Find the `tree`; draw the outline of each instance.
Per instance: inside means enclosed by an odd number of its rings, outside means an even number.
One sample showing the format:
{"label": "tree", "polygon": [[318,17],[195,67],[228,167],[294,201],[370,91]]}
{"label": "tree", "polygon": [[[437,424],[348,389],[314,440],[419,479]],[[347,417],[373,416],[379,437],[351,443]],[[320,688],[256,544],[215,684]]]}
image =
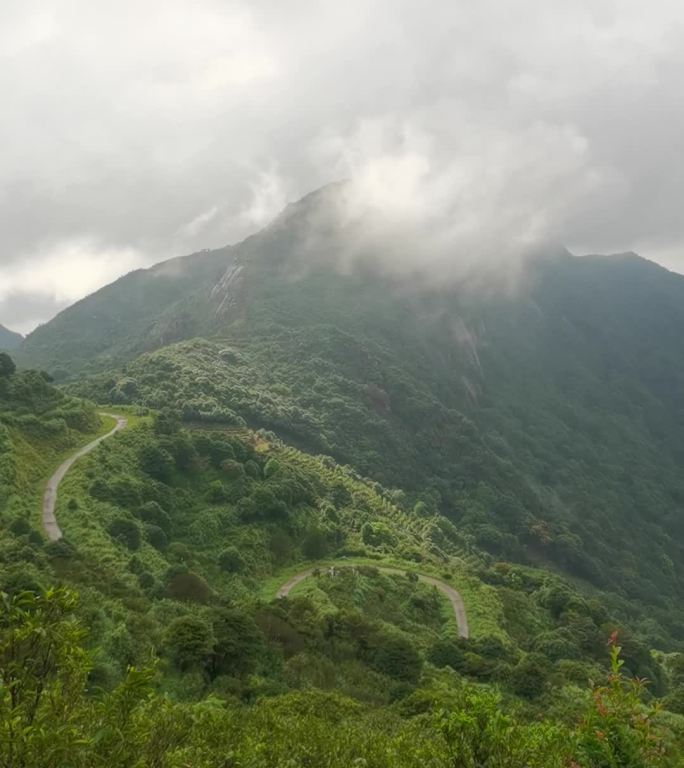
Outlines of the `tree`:
{"label": "tree", "polygon": [[366,522],[361,529],[362,540],[367,544],[374,547],[379,547],[386,546],[390,547],[396,545],[396,538],[388,525],[382,522]]}
{"label": "tree", "polygon": [[147,523],[154,524],[163,530],[168,536],[171,530],[171,519],[168,513],[155,501],[145,502],[138,510],[137,517]]}
{"label": "tree", "polygon": [[382,633],[376,640],[377,645],[371,656],[370,662],[372,667],[380,672],[403,682],[415,683],[420,675],[422,664],[420,655],[413,644],[407,639],[399,635]]}
{"label": "tree", "polygon": [[513,689],[516,694],[525,698],[532,699],[537,697],[543,693],[548,673],[548,662],[545,656],[537,653],[528,654],[513,668],[511,678]]}
{"label": "tree", "polygon": [[159,551],[163,551],[167,549],[168,545],[168,539],[163,529],[155,524],[147,523],[144,526],[145,536],[146,540],[156,549]]}
{"label": "tree", "polygon": [[174,459],[168,451],[153,443],[148,443],[142,447],[139,454],[141,467],[147,474],[154,478],[163,482],[171,478],[175,464]]}
{"label": "tree", "polygon": [[25,592],[11,597],[2,594],[0,606],[0,765],[10,768],[54,768],[58,766],[131,765],[140,749],[139,711],[151,692],[151,674],[131,667],[122,682],[110,693],[97,699],[85,694],[91,660],[83,645],[85,632],[74,616],[77,606],[76,594],[58,587],[39,595]]}
{"label": "tree", "polygon": [[208,663],[214,647],[215,640],[211,625],[202,618],[191,615],[185,615],[177,618],[170,623],[165,636],[165,645],[169,656],[177,668],[184,671],[192,667]]}
{"label": "tree", "polygon": [[464,669],[465,665],[465,651],[456,641],[452,640],[440,639],[433,644],[429,650],[428,655],[428,660],[437,667],[449,666],[456,671],[460,671]]}
{"label": "tree", "polygon": [[281,466],[277,459],[271,458],[265,463],[264,469],[264,477],[267,479],[273,477],[281,471]]}
{"label": "tree", "polygon": [[16,370],[16,366],[14,362],[10,356],[6,353],[0,351],[0,378],[12,376]]}
{"label": "tree", "polygon": [[264,639],[252,616],[237,608],[217,610],[212,620],[214,634],[216,639],[211,663],[213,675],[238,675],[252,671],[259,656],[263,654]]}
{"label": "tree", "polygon": [[[1,763],[8,766],[32,764],[29,756],[42,747],[47,747],[47,739],[41,737],[41,727],[52,729],[50,718],[70,723],[78,697],[78,690],[84,685],[88,670],[88,660],[80,645],[84,632],[71,618],[76,607],[75,595],[59,588],[40,596],[26,592],[11,596],[3,595],[0,605],[0,666],[2,670],[2,686],[0,690],[0,754],[4,754]],[[68,660],[73,662],[62,669],[62,664]],[[67,728],[65,730],[66,741],[70,741]]]}
{"label": "tree", "polygon": [[178,600],[206,604],[211,598],[211,589],[205,580],[196,574],[190,571],[172,573],[169,578],[167,585],[167,592],[169,596]]}
{"label": "tree", "polygon": [[313,528],[306,533],[302,542],[302,552],[304,556],[310,559],[316,559],[324,557],[328,551],[328,541],[325,532],[317,528]]}
{"label": "tree", "polygon": [[111,537],[119,541],[131,550],[135,550],[139,549],[141,542],[141,534],[138,525],[132,520],[128,518],[117,518],[111,522],[108,527],[108,531]]}
{"label": "tree", "polygon": [[244,560],[236,547],[231,546],[222,551],[218,559],[219,566],[222,570],[231,573],[241,572],[244,567]]}

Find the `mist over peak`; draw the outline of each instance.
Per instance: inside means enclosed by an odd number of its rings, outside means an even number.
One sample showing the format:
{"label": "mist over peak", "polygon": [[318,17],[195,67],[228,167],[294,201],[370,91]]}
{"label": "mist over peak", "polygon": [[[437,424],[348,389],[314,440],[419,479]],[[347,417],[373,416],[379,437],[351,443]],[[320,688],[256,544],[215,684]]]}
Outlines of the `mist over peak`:
{"label": "mist over peak", "polygon": [[539,261],[570,255],[565,247],[550,239],[522,234],[515,238],[507,227],[498,229],[494,224],[486,235],[464,209],[453,203],[425,205],[425,201],[434,193],[430,180],[424,179],[414,197],[389,186],[386,192],[363,179],[350,178],[323,187],[288,205],[263,232],[267,236],[295,238],[297,246],[292,255],[293,263],[303,270],[323,263],[345,273],[370,270],[384,275],[391,281],[409,281],[427,288],[469,287],[482,292],[513,292],[525,277],[526,267]]}

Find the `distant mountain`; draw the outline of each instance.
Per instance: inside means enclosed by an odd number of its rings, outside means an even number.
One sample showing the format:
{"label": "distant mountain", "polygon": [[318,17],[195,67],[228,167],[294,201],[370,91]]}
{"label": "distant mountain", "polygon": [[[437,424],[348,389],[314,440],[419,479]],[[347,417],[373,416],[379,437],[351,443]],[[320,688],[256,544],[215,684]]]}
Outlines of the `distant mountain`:
{"label": "distant mountain", "polygon": [[12,350],[18,347],[23,340],[23,336],[8,329],[0,324],[0,350]]}

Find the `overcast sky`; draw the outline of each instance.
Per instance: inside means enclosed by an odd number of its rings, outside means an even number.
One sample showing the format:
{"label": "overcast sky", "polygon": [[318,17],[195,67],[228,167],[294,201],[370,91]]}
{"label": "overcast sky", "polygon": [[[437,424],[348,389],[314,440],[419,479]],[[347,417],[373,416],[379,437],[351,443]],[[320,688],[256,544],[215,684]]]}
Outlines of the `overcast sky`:
{"label": "overcast sky", "polygon": [[460,244],[471,249],[478,242],[556,240],[579,252],[634,251],[684,272],[684,4],[679,0],[509,0],[333,0],[116,0],[1,0],[0,7],[0,323],[25,332],[75,300],[131,269],[169,257],[238,240],[267,222],[287,202],[335,179],[353,177],[374,201],[402,215],[435,211],[464,237]]}

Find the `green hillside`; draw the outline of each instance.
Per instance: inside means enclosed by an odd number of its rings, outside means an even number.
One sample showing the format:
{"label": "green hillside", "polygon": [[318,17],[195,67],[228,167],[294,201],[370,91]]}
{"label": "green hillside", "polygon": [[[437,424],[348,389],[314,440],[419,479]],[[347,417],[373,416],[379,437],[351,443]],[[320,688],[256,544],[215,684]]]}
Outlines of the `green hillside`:
{"label": "green hillside", "polygon": [[[365,268],[338,270],[353,233],[334,216],[338,188],[326,188],[288,208],[268,229],[231,248],[203,252],[132,273],[76,304],[26,338],[15,359],[50,373],[6,370],[0,378],[0,421],[6,434],[2,456],[3,576],[12,602],[23,585],[36,593],[60,583],[81,595],[55,594],[54,625],[76,621],[89,631],[70,650],[88,656],[88,686],[101,691],[101,722],[76,709],[84,746],[128,685],[137,685],[127,667],[157,668],[133,706],[144,732],[169,732],[168,758],[148,755],[140,765],[213,765],[232,737],[233,765],[348,765],[358,757],[367,765],[675,765],[682,736],[684,633],[683,477],[684,439],[684,279],[631,254],[577,258],[564,251],[532,262],[516,290],[504,294],[430,280],[393,280],[368,257]],[[61,484],[56,512],[65,539],[47,546],[41,538],[38,505],[45,480],[67,451],[108,429],[88,401],[128,415],[130,425],[75,465]],[[434,576],[462,593],[471,637],[459,638],[450,604],[416,575]],[[282,601],[273,598],[289,577],[316,568]]]}
{"label": "green hillside", "polygon": [[[406,492],[411,506],[419,503],[448,517],[471,542],[496,558],[557,569],[610,593],[611,606],[633,624],[643,624],[652,644],[673,649],[684,635],[684,556],[680,524],[684,484],[679,468],[684,451],[683,407],[684,348],[678,330],[684,327],[684,279],[633,255],[576,258],[563,252],[531,264],[524,284],[513,295],[481,294],[456,288],[437,290],[395,281],[369,269],[342,275],[328,264],[349,234],[342,228],[323,231],[329,250],[312,251],[308,221],[319,222],[335,190],[326,189],[290,208],[270,228],[227,251],[206,253],[124,278],[68,310],[27,339],[22,355],[64,376],[81,371],[70,390],[101,402],[177,407],[184,420],[267,428],[301,450],[325,454],[384,484]],[[118,309],[131,303],[145,307],[151,326]],[[169,345],[151,328],[174,327],[181,340]],[[157,301],[171,279],[180,298]],[[39,343],[59,351],[59,362],[40,353]],[[111,315],[126,323],[126,335],[120,335]],[[82,351],[90,350],[84,377]],[[96,322],[85,322],[86,307]],[[217,280],[219,262],[227,271]],[[136,351],[157,347],[139,357]]]}
{"label": "green hillside", "polygon": [[[317,764],[343,766],[354,755],[376,766],[450,765],[476,750],[505,760],[502,765],[561,765],[601,748],[593,728],[612,728],[635,755],[653,747],[673,755],[680,726],[678,712],[680,654],[656,657],[593,596],[542,570],[494,563],[441,515],[423,508],[408,510],[401,492],[390,491],[325,457],[314,457],[281,443],[273,434],[217,424],[194,424],[184,429],[171,413],[146,415],[128,411],[129,427],[77,463],[60,486],[57,516],[66,538],[44,545],[30,503],[22,506],[14,498],[31,499],[43,487],[42,470],[8,480],[12,494],[2,535],[5,600],[0,632],[6,668],[27,694],[2,700],[3,749],[19,750],[31,765],[58,765],[66,753],[88,765],[94,760],[143,760],[142,765],[215,764],[228,749],[245,765],[304,764],[316,755]],[[91,408],[60,395],[37,373],[4,376],[2,419],[13,438],[3,454],[25,468],[21,435],[55,465],[74,433],[47,426],[60,417],[83,427],[82,444],[98,429]],[[627,679],[593,692],[609,701],[610,712],[595,710],[586,683],[606,676],[606,637],[618,629],[625,673],[650,678],[649,691],[674,711],[658,716],[629,699]],[[416,573],[432,574],[456,586],[463,596],[471,628],[470,639],[459,639],[449,607],[437,592],[417,581]],[[286,599],[274,601],[276,590],[295,572],[318,565],[318,570]],[[45,667],[27,666],[23,648],[45,654]],[[492,725],[464,729],[464,715]],[[28,726],[19,735],[6,729],[17,718]],[[77,603],[70,592],[49,590],[57,582],[81,594]],[[631,729],[629,712],[639,712],[641,731]],[[399,572],[387,575],[377,568],[388,565]],[[102,738],[114,726],[119,738]],[[62,726],[68,690],[67,729]]]}

